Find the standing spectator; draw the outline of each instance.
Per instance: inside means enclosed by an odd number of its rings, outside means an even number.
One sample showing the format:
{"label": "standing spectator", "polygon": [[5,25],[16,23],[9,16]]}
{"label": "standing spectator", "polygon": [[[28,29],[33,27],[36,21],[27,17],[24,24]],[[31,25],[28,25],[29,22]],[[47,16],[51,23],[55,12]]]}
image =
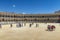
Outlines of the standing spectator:
{"label": "standing spectator", "polygon": [[50,31],[51,30],[51,26],[49,25],[48,24],[47,30]]}
{"label": "standing spectator", "polygon": [[28,26],[31,27],[33,25],[31,24]]}
{"label": "standing spectator", "polygon": [[19,22],[19,27],[21,27],[22,26]]}
{"label": "standing spectator", "polygon": [[0,27],[1,29],[1,25],[0,23]]}
{"label": "standing spectator", "polygon": [[38,24],[36,24],[36,27],[38,27]]}
{"label": "standing spectator", "polygon": [[9,25],[12,27],[12,24]]}

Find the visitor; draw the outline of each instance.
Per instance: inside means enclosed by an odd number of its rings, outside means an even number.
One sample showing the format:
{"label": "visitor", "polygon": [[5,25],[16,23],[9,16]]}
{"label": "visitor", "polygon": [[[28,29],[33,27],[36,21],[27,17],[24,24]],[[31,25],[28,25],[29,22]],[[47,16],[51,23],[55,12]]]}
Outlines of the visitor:
{"label": "visitor", "polygon": [[12,24],[9,25],[12,27]]}
{"label": "visitor", "polygon": [[1,29],[1,25],[0,23],[0,27]]}
{"label": "visitor", "polygon": [[36,27],[38,27],[38,24],[36,24]]}
{"label": "visitor", "polygon": [[51,26],[49,25],[48,24],[47,30],[50,31],[51,30]]}
{"label": "visitor", "polygon": [[53,24],[51,27],[51,31],[55,30],[55,26]]}
{"label": "visitor", "polygon": [[22,26],[19,22],[19,27],[21,27]]}
{"label": "visitor", "polygon": [[31,27],[33,25],[31,24],[28,26]]}

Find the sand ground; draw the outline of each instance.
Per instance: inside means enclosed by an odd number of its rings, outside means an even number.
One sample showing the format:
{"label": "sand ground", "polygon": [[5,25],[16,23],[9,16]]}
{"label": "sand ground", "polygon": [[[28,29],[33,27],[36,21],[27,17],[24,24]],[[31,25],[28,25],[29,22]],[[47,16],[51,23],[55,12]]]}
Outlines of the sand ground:
{"label": "sand ground", "polygon": [[[36,28],[37,27],[30,27],[32,28],[28,27],[16,28],[12,28],[4,29],[0,29],[0,40],[60,40],[60,27],[57,26],[55,31],[46,31],[46,27],[42,27],[44,26],[46,25],[42,25],[42,26],[40,24],[40,26]],[[28,25],[27,24],[27,26],[28,26]]]}

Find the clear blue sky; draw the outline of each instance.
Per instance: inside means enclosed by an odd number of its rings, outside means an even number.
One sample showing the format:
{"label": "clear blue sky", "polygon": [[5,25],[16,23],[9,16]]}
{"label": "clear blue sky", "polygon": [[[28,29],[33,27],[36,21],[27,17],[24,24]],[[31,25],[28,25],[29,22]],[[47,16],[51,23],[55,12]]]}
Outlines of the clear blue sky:
{"label": "clear blue sky", "polygon": [[28,13],[53,13],[55,11],[60,10],[60,0],[0,0],[0,12],[10,12],[23,13],[21,12]]}

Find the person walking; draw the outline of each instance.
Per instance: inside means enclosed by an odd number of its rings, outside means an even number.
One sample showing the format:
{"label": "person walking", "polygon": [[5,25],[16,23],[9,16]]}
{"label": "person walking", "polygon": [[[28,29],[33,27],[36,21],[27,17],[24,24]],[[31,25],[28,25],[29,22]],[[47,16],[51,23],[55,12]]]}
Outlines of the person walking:
{"label": "person walking", "polygon": [[51,26],[49,25],[48,24],[47,30],[50,31],[51,30]]}

